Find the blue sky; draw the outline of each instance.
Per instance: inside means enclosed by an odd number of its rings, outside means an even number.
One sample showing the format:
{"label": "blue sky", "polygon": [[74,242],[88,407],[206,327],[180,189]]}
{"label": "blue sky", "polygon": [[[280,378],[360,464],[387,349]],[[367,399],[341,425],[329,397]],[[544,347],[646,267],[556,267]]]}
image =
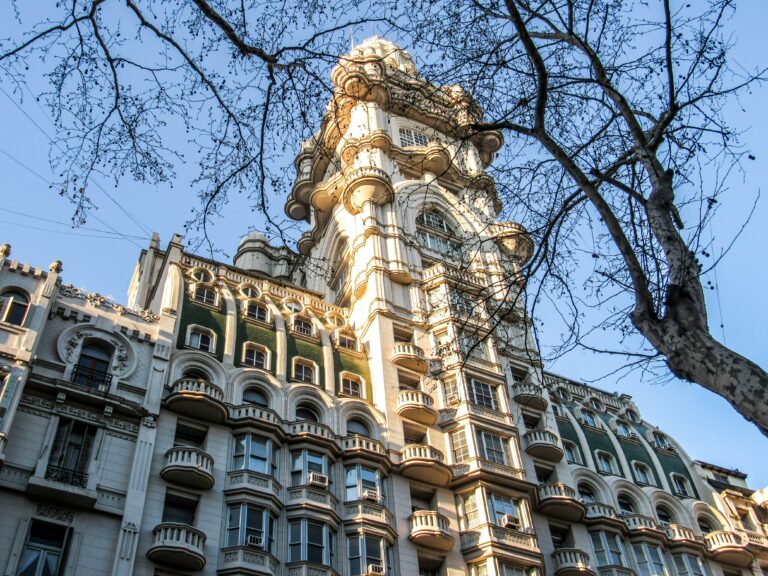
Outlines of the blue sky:
{"label": "blue sky", "polygon": [[[9,84],[0,79],[0,120],[0,242],[13,245],[13,258],[42,267],[58,258],[64,264],[64,280],[124,302],[127,287],[140,249],[148,243],[149,231],[158,231],[164,244],[174,232],[181,232],[196,197],[188,181],[195,173],[192,165],[173,186],[153,187],[136,184],[126,179],[116,189],[108,179],[98,180],[103,188],[92,190],[98,209],[84,228],[72,229],[68,224],[73,208],[46,183],[55,179],[47,162],[53,126],[45,110],[27,93],[19,106]],[[606,378],[596,385],[632,395],[645,418],[678,440],[692,457],[748,472],[752,488],[768,486],[768,441],[721,399],[695,385],[676,381],[660,385],[639,383],[639,374],[620,379]],[[768,281],[764,252],[768,244],[768,190],[764,190],[751,221],[713,277],[718,290],[709,292],[712,330],[732,348],[764,367],[768,366],[768,311],[764,287]],[[729,107],[728,116],[734,126],[747,130],[743,141],[757,159],[733,179],[712,231],[717,246],[726,246],[746,218],[761,187],[768,179],[768,113],[765,108],[768,86],[757,88]],[[747,67],[759,64],[765,50],[764,22],[768,19],[768,6],[764,3],[744,3],[728,26],[736,42],[734,60]],[[243,196],[235,196],[211,234],[218,248],[231,256],[235,251],[240,237],[260,222]],[[615,359],[574,352],[545,368],[572,378],[590,380],[606,374],[615,366]],[[559,332],[554,322],[547,322],[540,338],[554,342]]]}

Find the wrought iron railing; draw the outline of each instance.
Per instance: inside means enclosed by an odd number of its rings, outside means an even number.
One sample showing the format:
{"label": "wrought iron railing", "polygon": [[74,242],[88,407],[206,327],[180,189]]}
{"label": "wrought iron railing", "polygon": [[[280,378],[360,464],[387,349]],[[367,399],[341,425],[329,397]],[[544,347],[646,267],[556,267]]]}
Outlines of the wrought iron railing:
{"label": "wrought iron railing", "polygon": [[111,383],[112,375],[106,372],[85,367],[86,366],[76,365],[73,370],[71,377],[71,382],[76,384],[95,389],[105,392],[108,391]]}
{"label": "wrought iron railing", "polygon": [[77,470],[53,465],[49,465],[46,470],[45,475],[45,479],[83,488],[85,488],[87,483],[88,474]]}

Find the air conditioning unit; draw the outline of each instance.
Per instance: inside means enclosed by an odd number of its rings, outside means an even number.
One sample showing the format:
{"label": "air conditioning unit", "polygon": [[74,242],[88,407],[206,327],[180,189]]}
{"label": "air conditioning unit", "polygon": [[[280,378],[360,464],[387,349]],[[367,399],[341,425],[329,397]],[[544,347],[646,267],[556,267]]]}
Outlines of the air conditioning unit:
{"label": "air conditioning unit", "polygon": [[507,514],[501,517],[500,525],[507,528],[515,528],[515,529],[519,527],[519,519],[513,515]]}
{"label": "air conditioning unit", "polygon": [[263,535],[248,535],[246,543],[246,547],[257,548],[263,548]]}
{"label": "air conditioning unit", "polygon": [[374,575],[381,576],[385,574],[385,569],[383,565],[375,564],[368,564],[366,575]]}
{"label": "air conditioning unit", "polygon": [[362,499],[377,502],[379,502],[380,498],[377,490],[367,490],[362,493]]}
{"label": "air conditioning unit", "polygon": [[329,479],[326,475],[315,472],[310,472],[308,476],[308,485],[321,487],[328,488],[329,484]]}

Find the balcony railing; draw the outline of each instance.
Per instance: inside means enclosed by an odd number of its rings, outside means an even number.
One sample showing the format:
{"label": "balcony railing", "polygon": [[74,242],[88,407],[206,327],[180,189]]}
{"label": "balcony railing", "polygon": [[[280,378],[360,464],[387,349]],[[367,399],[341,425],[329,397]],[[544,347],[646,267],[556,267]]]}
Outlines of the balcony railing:
{"label": "balcony railing", "polygon": [[53,465],[49,465],[46,470],[45,475],[45,479],[70,485],[82,488],[86,487],[88,478],[88,474],[84,472],[73,469]]}
{"label": "balcony railing", "polygon": [[642,531],[651,530],[661,532],[661,531],[654,519],[640,514],[622,514],[621,516],[627,527],[630,531]]}
{"label": "balcony railing", "polygon": [[213,468],[214,464],[213,458],[205,452],[197,448],[180,446],[169,449],[165,454],[166,464],[160,473],[161,477],[169,481],[201,489],[210,489],[214,484]]}
{"label": "balcony railing", "polygon": [[452,549],[456,541],[449,531],[449,520],[444,516],[435,511],[421,510],[413,513],[410,517],[410,538],[414,543],[436,549],[444,552]]}
{"label": "balcony railing", "polygon": [[401,474],[407,477],[439,486],[445,486],[451,481],[451,470],[443,462],[443,454],[438,450],[430,446],[413,444],[404,446],[401,455],[400,468]]}
{"label": "balcony railing", "polygon": [[392,361],[396,364],[420,372],[425,372],[428,365],[424,351],[419,347],[411,343],[396,342],[393,346],[392,351]]}
{"label": "balcony railing", "polygon": [[736,532],[725,530],[720,530],[706,534],[704,538],[708,549],[714,552],[724,548],[735,547],[745,547],[748,541],[742,534]]}
{"label": "balcony railing", "polygon": [[670,524],[666,526],[665,532],[670,541],[699,541],[702,539],[690,528],[689,528],[675,524]]}
{"label": "balcony railing", "polygon": [[560,445],[558,436],[549,430],[543,430],[535,429],[526,432],[524,436],[526,452],[532,456],[546,459],[551,461],[558,462],[562,459],[564,452]]}
{"label": "balcony railing", "polygon": [[204,553],[204,548],[206,537],[205,533],[189,525],[176,523],[161,523],[154,528],[152,545],[147,553],[147,557],[154,562],[187,570],[200,570],[206,565],[206,559]]}
{"label": "balcony railing", "polygon": [[512,386],[513,397],[518,404],[524,405],[535,409],[544,410],[548,404],[548,399],[543,386],[530,383],[519,383]]}
{"label": "balcony railing", "polygon": [[558,548],[552,554],[555,565],[555,573],[561,575],[592,574],[595,572],[590,565],[590,559],[588,554],[582,550],[574,548]]}
{"label": "balcony railing", "polygon": [[170,392],[165,401],[169,409],[208,421],[217,422],[223,421],[228,415],[227,410],[223,403],[224,393],[222,389],[206,380],[193,378],[180,378],[171,387]]}
{"label": "balcony railing", "polygon": [[509,479],[526,480],[525,470],[479,458],[470,458],[452,466],[453,473],[454,477],[459,477],[471,474],[480,474],[487,473]]}
{"label": "balcony railing", "polygon": [[107,392],[111,386],[112,375],[106,372],[85,367],[86,366],[76,365],[72,372],[70,380],[72,383],[87,387],[102,392]]}
{"label": "balcony railing", "polygon": [[353,453],[357,455],[367,455],[379,458],[387,458],[387,451],[382,443],[379,441],[363,435],[350,435],[341,439],[341,444],[343,451],[349,455]]}

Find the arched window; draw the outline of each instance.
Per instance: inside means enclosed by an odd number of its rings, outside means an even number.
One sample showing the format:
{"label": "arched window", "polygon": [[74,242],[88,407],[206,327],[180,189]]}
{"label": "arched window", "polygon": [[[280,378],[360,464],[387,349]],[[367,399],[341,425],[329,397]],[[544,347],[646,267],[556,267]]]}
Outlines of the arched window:
{"label": "arched window", "polygon": [[455,240],[456,234],[442,214],[434,210],[429,210],[420,214],[416,219],[417,230],[418,236],[422,244],[426,247],[437,252],[444,253],[452,252],[458,250],[458,245]]}
{"label": "arched window", "polygon": [[307,361],[300,359],[296,359],[294,362],[293,376],[295,380],[311,384],[315,384],[315,376],[314,365]]}
{"label": "arched window", "polygon": [[702,534],[707,534],[715,530],[713,522],[705,516],[699,516],[697,519],[697,524]]}
{"label": "arched window", "polygon": [[358,398],[363,398],[363,388],[362,381],[359,376],[347,373],[342,373],[341,378],[341,393],[347,396]]}
{"label": "arched window", "polygon": [[350,419],[347,423],[347,435],[355,435],[370,436],[370,431],[369,427],[366,423],[359,419]]}
{"label": "arched window", "polygon": [[634,514],[636,510],[635,511],[635,506],[633,501],[630,497],[625,494],[622,494],[618,496],[617,500],[620,512],[627,514]]}
{"label": "arched window", "polygon": [[198,284],[195,288],[194,295],[194,299],[199,302],[212,306],[216,304],[216,292],[214,288],[208,285]]}
{"label": "arched window", "polygon": [[313,334],[312,323],[308,318],[304,317],[297,316],[294,317],[292,325],[295,332],[308,336],[312,336]]}
{"label": "arched window", "polygon": [[582,409],[581,412],[581,419],[583,424],[593,427],[597,426],[595,417],[594,413],[588,410]]}
{"label": "arched window", "polygon": [[296,411],[296,419],[301,420],[319,423],[320,420],[317,409],[313,406],[309,404],[304,403],[297,406]]}
{"label": "arched window", "polygon": [[257,320],[263,322],[268,322],[268,312],[266,307],[260,303],[253,301],[248,301],[246,305],[246,317],[250,319]]}
{"label": "arched window", "polygon": [[0,321],[19,326],[23,325],[29,306],[29,299],[26,294],[18,290],[7,290],[0,295]]}
{"label": "arched window", "polygon": [[83,344],[78,362],[74,369],[72,381],[77,384],[94,388],[99,388],[108,387],[111,380],[111,374],[108,373],[111,361],[112,353],[112,349],[105,344],[101,342],[93,340],[87,340]]}
{"label": "arched window", "polygon": [[253,404],[267,408],[269,407],[269,399],[266,393],[258,387],[247,387],[243,393],[243,403]]}
{"label": "arched window", "polygon": [[652,474],[649,467],[644,464],[636,461],[633,465],[635,476],[636,482],[639,484],[651,485],[655,483],[652,480]]}
{"label": "arched window", "polygon": [[666,526],[670,524],[674,523],[674,517],[672,513],[669,508],[663,505],[656,506],[656,515],[659,522],[662,526]]}
{"label": "arched window", "polygon": [[591,486],[585,483],[580,483],[577,488],[578,494],[582,502],[587,503],[593,503],[597,501],[594,491]]}
{"label": "arched window", "polygon": [[188,345],[192,348],[205,352],[214,352],[214,337],[212,331],[198,327],[192,327],[189,331]]}
{"label": "arched window", "polygon": [[595,453],[595,459],[598,471],[605,474],[616,474],[616,469],[614,459],[612,455],[606,452],[597,450]]}
{"label": "arched window", "polygon": [[672,474],[671,478],[673,485],[673,491],[677,496],[690,497],[692,494],[689,485],[688,480],[684,476],[677,474]]}
{"label": "arched window", "polygon": [[251,367],[263,369],[269,369],[269,359],[267,349],[259,345],[248,343],[244,345],[243,360],[243,364]]}
{"label": "arched window", "polygon": [[198,380],[202,380],[207,382],[211,382],[210,376],[204,371],[198,368],[189,368],[184,370],[182,377],[185,378]]}

